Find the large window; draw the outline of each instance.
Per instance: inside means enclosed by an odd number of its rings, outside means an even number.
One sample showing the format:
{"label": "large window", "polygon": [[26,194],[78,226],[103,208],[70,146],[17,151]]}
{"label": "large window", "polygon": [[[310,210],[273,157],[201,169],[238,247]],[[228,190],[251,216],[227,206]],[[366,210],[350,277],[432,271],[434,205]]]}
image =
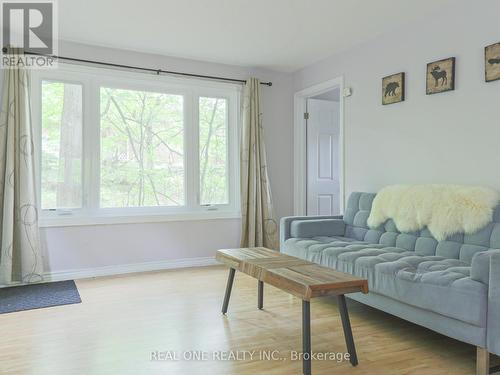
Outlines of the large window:
{"label": "large window", "polygon": [[99,69],[63,66],[56,71],[42,71],[33,75],[33,87],[34,117],[38,132],[37,153],[39,161],[39,198],[42,211],[42,225],[132,221],[235,216],[239,212],[238,191],[238,125],[239,87],[231,85],[207,83],[202,81],[184,80]]}
{"label": "large window", "polygon": [[102,207],[180,206],[185,204],[184,157],[184,121],[183,96],[162,93],[101,87],[100,92],[100,130],[101,134],[100,163],[100,202]]}

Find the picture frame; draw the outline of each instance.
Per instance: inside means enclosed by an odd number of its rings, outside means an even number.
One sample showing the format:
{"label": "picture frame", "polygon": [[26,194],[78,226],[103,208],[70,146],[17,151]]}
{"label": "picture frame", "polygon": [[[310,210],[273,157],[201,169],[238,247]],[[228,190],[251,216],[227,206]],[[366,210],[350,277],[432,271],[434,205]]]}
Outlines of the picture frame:
{"label": "picture frame", "polygon": [[426,79],[426,94],[429,95],[455,90],[455,75],[456,61],[455,57],[451,57],[445,59],[434,61],[427,64]]}
{"label": "picture frame", "polygon": [[485,82],[491,82],[495,81],[500,80],[500,42],[485,47],[485,53],[484,51],[485,61]]}
{"label": "picture frame", "polygon": [[405,75],[404,71],[399,73],[393,74],[382,78],[382,105],[388,105],[397,103],[405,101]]}

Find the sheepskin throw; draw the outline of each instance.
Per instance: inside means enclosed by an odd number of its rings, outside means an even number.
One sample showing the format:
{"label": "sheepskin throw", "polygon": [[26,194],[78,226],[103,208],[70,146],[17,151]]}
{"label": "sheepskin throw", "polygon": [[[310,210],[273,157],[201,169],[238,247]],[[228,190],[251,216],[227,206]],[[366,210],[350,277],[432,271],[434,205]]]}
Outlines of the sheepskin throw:
{"label": "sheepskin throw", "polygon": [[369,217],[367,222],[369,227],[375,228],[392,218],[398,230],[402,232],[413,232],[427,227],[433,236],[439,241],[443,240],[456,233],[464,233],[469,234],[474,233],[486,226],[492,219],[493,211],[498,202],[500,197],[499,193],[489,188],[452,185],[395,185],[386,187],[379,191],[374,199]]}

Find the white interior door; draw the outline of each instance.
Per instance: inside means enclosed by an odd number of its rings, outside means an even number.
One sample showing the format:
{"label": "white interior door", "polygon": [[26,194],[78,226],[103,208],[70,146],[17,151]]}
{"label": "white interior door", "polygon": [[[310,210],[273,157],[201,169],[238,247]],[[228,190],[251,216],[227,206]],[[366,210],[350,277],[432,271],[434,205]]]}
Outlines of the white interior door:
{"label": "white interior door", "polygon": [[340,184],[339,161],[339,138],[340,134],[339,121],[339,102],[314,99],[307,99],[307,111],[309,115],[307,122],[307,215],[336,215],[340,213]]}

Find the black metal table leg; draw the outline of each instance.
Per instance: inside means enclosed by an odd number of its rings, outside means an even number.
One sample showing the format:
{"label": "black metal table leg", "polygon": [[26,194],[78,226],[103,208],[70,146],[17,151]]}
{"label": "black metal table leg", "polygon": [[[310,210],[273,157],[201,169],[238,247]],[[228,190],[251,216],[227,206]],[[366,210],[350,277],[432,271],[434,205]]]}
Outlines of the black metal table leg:
{"label": "black metal table leg", "polygon": [[338,306],[342,321],[343,328],[347,349],[350,356],[350,361],[353,366],[357,366],[358,362],[356,351],[350,323],[346,302],[344,294],[337,297],[338,301]]}
{"label": "black metal table leg", "polygon": [[303,334],[303,375],[311,375],[311,340],[310,317],[310,302],[303,300],[302,303],[302,314],[303,320],[302,324]]}
{"label": "black metal table leg", "polygon": [[264,284],[263,282],[259,280],[258,283],[258,309],[263,309],[263,300]]}
{"label": "black metal table leg", "polygon": [[222,313],[225,314],[227,313],[229,301],[231,293],[233,283],[235,274],[235,269],[231,268],[229,270],[229,274],[227,282],[226,290],[224,300],[223,302]]}

